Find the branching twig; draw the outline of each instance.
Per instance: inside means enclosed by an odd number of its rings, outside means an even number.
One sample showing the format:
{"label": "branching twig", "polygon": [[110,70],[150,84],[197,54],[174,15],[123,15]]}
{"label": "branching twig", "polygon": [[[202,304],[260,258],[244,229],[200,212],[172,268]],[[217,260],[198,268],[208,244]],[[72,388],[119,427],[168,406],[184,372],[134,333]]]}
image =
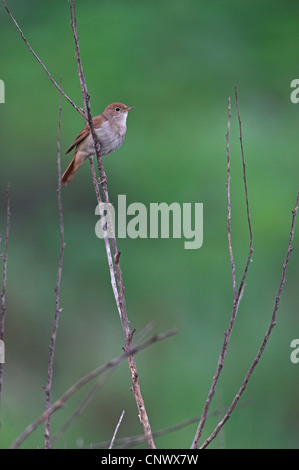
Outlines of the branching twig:
{"label": "branching twig", "polygon": [[[50,401],[50,397],[52,382],[54,357],[54,353],[57,333],[60,314],[63,310],[60,306],[60,290],[63,264],[63,260],[65,245],[64,236],[63,210],[61,192],[61,150],[60,146],[61,126],[61,113],[62,109],[61,102],[61,94],[59,94],[59,111],[58,128],[57,151],[58,181],[57,193],[60,229],[60,237],[61,241],[56,285],[55,292],[55,313],[49,350],[48,374],[47,383],[45,387],[46,399],[46,411],[51,408]],[[50,415],[48,414],[45,420],[45,448],[51,448],[50,437]]]}
{"label": "branching twig", "polygon": [[277,313],[283,288],[286,281],[286,273],[291,253],[293,249],[293,244],[295,225],[299,202],[299,189],[298,192],[294,210],[292,212],[292,221],[290,234],[288,247],[286,257],[283,266],[281,280],[276,298],[273,312],[270,323],[257,354],[252,363],[237,394],[235,396],[230,407],[221,421],[217,425],[213,432],[205,441],[201,447],[201,449],[205,448],[217,435],[225,423],[230,417],[232,412],[236,406],[242,394],[246,388],[249,380],[260,359],[268,341],[276,322]]}
{"label": "branching twig", "polygon": [[[4,341],[5,314],[6,308],[6,304],[5,302],[6,298],[7,276],[7,265],[8,243],[10,227],[10,219],[11,215],[10,210],[10,185],[8,184],[6,195],[7,195],[7,207],[6,228],[5,239],[3,259],[3,275],[1,297],[0,322],[0,340]],[[2,390],[3,378],[3,365],[0,361],[0,409],[1,407]],[[1,249],[1,243],[0,244]],[[1,237],[0,241],[1,242]]]}
{"label": "branching twig", "polygon": [[[124,287],[119,259],[119,253],[115,238],[111,238],[109,243],[107,232],[104,227],[103,232],[112,285],[116,303],[120,314],[121,322],[125,339],[125,345],[124,349],[127,353],[132,349],[132,338],[135,330],[130,329],[125,303]],[[100,176],[100,184],[102,188],[104,197],[104,202],[110,205],[106,175],[104,171],[100,149],[100,144],[93,125],[90,104],[90,96],[88,93],[80,55],[79,44],[76,21],[75,5],[75,1],[68,0],[71,14],[71,24],[75,42],[76,54],[82,93],[86,106],[88,121],[94,142],[98,165]],[[136,401],[139,417],[142,424],[149,448],[155,448],[150,425],[139,383],[139,378],[135,361],[134,356],[128,353],[128,361],[133,386],[132,388]],[[99,195],[98,186],[94,186],[99,204],[101,201]],[[111,244],[113,259],[111,256],[110,242]],[[117,291],[115,288],[117,283]]]}
{"label": "branching twig", "polygon": [[[253,250],[252,243],[252,233],[248,199],[244,154],[243,147],[241,127],[241,122],[239,112],[239,108],[237,107],[239,122],[241,148],[243,168],[243,177],[245,190],[247,213],[247,217],[250,235],[250,247],[247,261],[238,291],[236,292],[235,267],[232,252],[230,225],[231,221],[230,192],[230,165],[229,142],[229,135],[231,115],[230,99],[229,98],[228,107],[228,125],[226,137],[227,151],[227,195],[228,217],[227,227],[229,248],[231,264],[233,284],[233,289],[234,295],[232,312],[228,328],[224,334],[224,340],[221,352],[218,361],[215,374],[213,378],[212,383],[196,433],[191,448],[194,449],[198,448],[198,445],[206,419],[208,412],[224,363],[232,330],[235,322],[238,309],[245,287],[245,280],[248,272],[248,268],[251,260]],[[236,88],[235,87],[236,104],[238,105]]]}
{"label": "branching twig", "polygon": [[227,226],[228,242],[230,258],[232,275],[233,291],[233,297],[235,301],[237,294],[236,286],[235,265],[233,255],[232,243],[231,238],[231,211],[230,188],[230,158],[229,143],[229,139],[231,119],[231,102],[229,97],[228,104],[228,119],[226,139],[227,155],[227,181],[226,185],[227,191]]}
{"label": "branching twig", "polygon": [[42,61],[35,52],[30,45],[23,33],[23,32],[17,22],[8,8],[4,0],[1,0],[6,10],[14,24],[21,36],[21,37],[32,54],[38,62],[42,67],[51,81],[59,91],[64,97],[76,110],[78,112],[85,118],[85,115],[83,111],[71,100],[54,79]]}
{"label": "branching twig", "polygon": [[[15,449],[19,447],[38,426],[45,420],[47,415],[51,415],[56,411],[61,408],[72,395],[76,393],[79,389],[99,375],[119,365],[123,360],[127,358],[127,354],[123,353],[105,364],[96,369],[80,379],[72,386],[52,405],[50,409],[41,414],[34,422],[27,426],[26,430],[11,444],[11,449]],[[128,354],[134,355],[154,344],[172,336],[178,332],[175,328],[167,332],[153,336],[148,340],[137,346],[131,349]]]}

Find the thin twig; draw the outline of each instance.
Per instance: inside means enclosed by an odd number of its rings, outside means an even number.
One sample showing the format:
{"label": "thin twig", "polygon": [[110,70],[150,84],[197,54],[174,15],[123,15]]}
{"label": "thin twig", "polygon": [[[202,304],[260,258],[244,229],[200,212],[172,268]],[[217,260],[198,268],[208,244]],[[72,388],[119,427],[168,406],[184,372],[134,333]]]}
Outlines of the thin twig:
{"label": "thin twig", "polygon": [[[61,114],[62,110],[61,99],[61,94],[59,94],[59,109],[58,128],[57,151],[58,182],[57,191],[60,231],[60,250],[56,285],[55,292],[55,312],[50,344],[49,351],[48,373],[47,382],[45,387],[46,399],[46,411],[51,408],[50,399],[53,372],[54,356],[56,340],[58,328],[60,314],[63,310],[60,306],[60,290],[62,274],[64,250],[65,249],[64,234],[63,209],[61,191],[61,147],[60,143],[61,133]],[[45,449],[51,449],[50,434],[50,415],[48,414],[45,420]]]}
{"label": "thin twig", "polygon": [[227,227],[228,241],[230,258],[232,275],[233,291],[233,297],[235,301],[237,294],[236,286],[235,265],[233,255],[232,243],[231,238],[231,211],[230,188],[230,158],[229,143],[229,139],[231,119],[231,102],[229,96],[228,103],[228,119],[226,139],[227,153],[227,181],[226,185],[227,191]]}
{"label": "thin twig", "polygon": [[[121,312],[119,302],[118,291],[117,287],[115,274],[114,269],[114,265],[111,250],[110,244],[107,231],[107,228],[103,216],[101,219],[101,225],[103,233],[103,237],[107,256],[109,270],[110,274],[111,284],[115,300],[120,317],[121,317]],[[91,167],[92,178],[98,204],[102,204],[102,198],[101,196],[97,178],[96,173],[94,162],[92,156],[90,156],[89,159]]]}
{"label": "thin twig", "polygon": [[[8,247],[8,243],[10,227],[10,220],[11,216],[10,207],[10,185],[8,184],[6,195],[6,205],[7,209],[6,224],[5,242],[4,246],[3,265],[3,275],[2,284],[1,299],[0,322],[0,340],[4,341],[5,318],[6,306],[6,298],[7,276],[7,263]],[[3,363],[0,362],[0,410],[1,408],[2,389],[3,381]],[[0,240],[1,243],[1,237]]]}
{"label": "thin twig", "polygon": [[3,260],[3,279],[2,283],[1,302],[0,328],[1,339],[3,339],[4,330],[5,314],[6,307],[5,304],[6,289],[7,281],[7,264],[8,244],[10,225],[11,212],[10,211],[10,184],[8,184],[6,195],[6,213],[7,211],[6,220],[6,227],[5,240]]}
{"label": "thin twig", "polygon": [[[80,87],[81,89],[83,106],[85,117],[85,121],[87,124],[87,114],[86,99],[86,95],[87,89],[86,91],[85,86],[86,82],[81,61],[81,58],[79,46],[79,40],[78,36],[74,34],[75,48],[76,51],[77,65],[78,74],[80,82]],[[71,27],[73,24],[74,26],[75,31],[77,31],[76,14],[75,6],[75,3],[74,1],[73,7],[72,9],[70,4]]]}
{"label": "thin twig", "polygon": [[76,110],[78,112],[85,118],[86,118],[84,113],[68,96],[62,89],[61,87],[54,79],[42,61],[34,51],[24,35],[23,32],[17,22],[8,8],[4,0],[1,0],[6,10],[9,15],[15,26],[19,32],[23,40],[30,51],[35,58],[42,67],[51,81],[59,91],[64,97]]}
{"label": "thin twig", "polygon": [[125,412],[125,410],[123,410],[120,417],[114,432],[111,442],[109,446],[109,450],[110,448],[111,450],[114,445],[115,439],[121,423],[123,419]]}
{"label": "thin twig", "polygon": [[249,232],[249,252],[245,267],[241,281],[239,289],[239,297],[243,288],[247,274],[250,262],[251,262],[253,250],[253,235],[251,221],[248,195],[246,175],[246,169],[244,153],[242,134],[242,128],[240,115],[238,101],[237,88],[235,85],[235,96],[237,113],[238,117],[239,127],[239,137],[241,149],[242,161],[243,171],[243,175],[245,194],[246,203],[247,217]]}
{"label": "thin twig", "polygon": [[[107,233],[104,229],[104,238],[112,285],[116,303],[120,314],[121,322],[125,339],[125,345],[124,350],[128,353],[132,348],[132,338],[135,330],[131,330],[126,310],[125,301],[124,287],[119,259],[119,253],[115,238],[111,238],[109,243]],[[70,9],[71,19],[71,25],[75,41],[76,54],[82,93],[86,106],[88,121],[94,142],[98,165],[100,176],[100,182],[102,189],[105,203],[110,204],[106,175],[104,171],[100,149],[100,144],[93,125],[90,104],[90,96],[88,92],[80,56],[79,43],[76,20],[75,1],[68,0]],[[134,394],[137,406],[139,417],[143,427],[149,449],[155,447],[150,424],[141,392],[136,364],[133,355],[128,354],[128,362],[133,386],[132,390]],[[111,258],[111,254],[110,243],[111,243],[113,258]],[[115,288],[115,278],[116,276],[117,290]],[[97,188],[95,186],[95,190],[98,197]],[[98,198],[98,204],[101,202]],[[115,261],[113,269],[113,260]]]}
{"label": "thin twig", "polygon": [[[52,405],[50,409],[41,414],[36,420],[26,427],[25,431],[11,444],[11,449],[17,449],[45,419],[48,414],[51,415],[63,406],[70,397],[76,393],[79,389],[99,375],[119,365],[123,360],[127,358],[127,352],[120,355],[81,378],[72,386]],[[172,336],[177,333],[177,329],[173,329],[164,333],[153,336],[148,340],[137,346],[132,348],[129,354],[134,355],[145,349],[153,344],[164,340]]]}
{"label": "thin twig", "polygon": [[298,192],[294,210],[292,212],[292,219],[291,228],[287,252],[284,263],[283,264],[281,280],[276,298],[273,312],[270,323],[257,354],[254,359],[247,373],[239,390],[235,396],[230,407],[221,421],[217,425],[212,433],[205,441],[200,448],[202,449],[207,447],[207,446],[217,435],[225,423],[230,417],[240,398],[247,386],[249,380],[258,363],[269,340],[272,331],[276,323],[277,313],[283,288],[286,281],[286,273],[289,262],[291,252],[293,251],[293,244],[295,225],[299,202],[299,189]]}
{"label": "thin twig", "polygon": [[[3,275],[2,284],[1,299],[0,322],[0,340],[4,340],[5,317],[6,307],[6,298],[7,276],[7,263],[8,243],[10,227],[10,219],[11,215],[10,210],[10,185],[8,184],[6,195],[7,214],[6,221],[6,228],[4,249],[3,262]],[[4,364],[0,363],[0,406],[1,404],[2,391],[3,375],[3,365]],[[1,242],[2,236],[0,239],[0,244]]]}

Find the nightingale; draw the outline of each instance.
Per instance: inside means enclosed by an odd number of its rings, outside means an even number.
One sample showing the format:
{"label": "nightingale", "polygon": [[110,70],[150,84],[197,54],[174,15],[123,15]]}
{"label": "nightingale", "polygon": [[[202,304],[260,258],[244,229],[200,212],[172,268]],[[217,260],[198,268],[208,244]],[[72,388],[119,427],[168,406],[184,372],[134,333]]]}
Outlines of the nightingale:
{"label": "nightingale", "polygon": [[[121,103],[116,102],[107,106],[103,113],[93,118],[93,125],[100,144],[100,150],[101,156],[108,155],[121,146],[124,140],[127,131],[126,122],[129,110],[134,109]],[[72,160],[62,177],[62,183],[66,185],[71,181],[80,167],[89,156],[95,155],[95,147],[89,124],[87,124],[84,129],[80,132],[75,140],[65,153],[67,154],[75,147],[75,151]]]}

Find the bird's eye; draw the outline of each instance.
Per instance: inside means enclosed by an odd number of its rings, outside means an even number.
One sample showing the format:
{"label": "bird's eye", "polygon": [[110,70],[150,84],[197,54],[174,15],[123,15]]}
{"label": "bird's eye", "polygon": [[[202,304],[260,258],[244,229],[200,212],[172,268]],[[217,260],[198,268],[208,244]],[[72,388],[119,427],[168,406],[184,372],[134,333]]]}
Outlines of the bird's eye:
{"label": "bird's eye", "polygon": [[121,110],[119,109],[121,108],[117,107],[114,109],[118,112]]}

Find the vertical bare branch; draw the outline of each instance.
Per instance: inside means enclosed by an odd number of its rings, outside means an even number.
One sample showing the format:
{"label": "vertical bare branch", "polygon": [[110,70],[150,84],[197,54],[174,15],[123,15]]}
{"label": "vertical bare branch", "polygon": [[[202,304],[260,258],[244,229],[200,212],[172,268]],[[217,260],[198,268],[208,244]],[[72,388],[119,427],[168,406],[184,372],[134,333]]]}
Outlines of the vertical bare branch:
{"label": "vertical bare branch", "polygon": [[[10,227],[10,219],[11,215],[10,208],[10,185],[8,184],[6,195],[7,195],[7,208],[6,225],[5,242],[4,246],[3,265],[3,275],[1,297],[0,322],[0,340],[4,341],[5,318],[6,306],[6,298],[7,276],[7,265],[8,243]],[[4,364],[0,363],[0,409],[1,407],[2,390],[3,380],[3,365]],[[0,249],[1,247],[1,237],[0,239]]]}
{"label": "vertical bare branch", "polygon": [[[141,423],[142,423],[145,435],[149,448],[155,448],[155,446],[149,421],[139,383],[139,378],[135,361],[134,356],[129,353],[132,349],[132,338],[135,330],[131,331],[126,310],[124,288],[121,269],[119,261],[120,253],[117,248],[116,238],[111,238],[109,243],[108,235],[105,229],[103,231],[106,250],[110,272],[112,286],[117,306],[120,314],[121,322],[125,339],[125,345],[124,349],[128,354],[128,362],[133,386],[132,389],[134,394]],[[77,61],[82,92],[82,96],[85,98],[88,121],[94,142],[100,176],[100,183],[103,193],[104,202],[110,203],[108,191],[106,174],[103,167],[99,141],[95,132],[92,120],[90,105],[90,96],[88,93],[80,55],[75,9],[75,1],[68,0],[71,14],[71,25],[75,41]],[[99,204],[99,194],[98,187],[94,186]],[[112,250],[113,258],[111,258],[111,248]],[[93,181],[95,186],[94,176],[93,174]],[[114,289],[117,284],[117,291]]]}
{"label": "vertical bare branch", "polygon": [[222,420],[217,425],[212,433],[205,441],[200,448],[202,449],[208,446],[208,445],[217,435],[226,422],[230,417],[232,412],[235,408],[240,398],[247,386],[248,382],[260,359],[269,340],[272,331],[276,323],[277,313],[283,288],[286,281],[286,273],[289,262],[291,252],[293,251],[293,244],[295,225],[299,203],[299,188],[298,191],[294,210],[292,212],[292,220],[287,253],[283,264],[281,280],[278,290],[270,323],[257,354],[254,359],[249,369],[239,390],[235,396],[230,406]]}
{"label": "vertical bare branch", "polygon": [[227,181],[226,185],[227,191],[227,227],[228,241],[230,258],[232,275],[233,291],[233,297],[235,301],[237,294],[236,286],[235,265],[233,255],[232,243],[231,238],[231,211],[230,188],[230,162],[229,139],[230,130],[231,116],[231,101],[229,96],[228,103],[228,121],[226,138],[227,154]]}
{"label": "vertical bare branch", "polygon": [[[87,90],[85,84],[86,84],[85,77],[81,60],[81,58],[79,46],[79,40],[78,35],[74,34],[75,47],[77,60],[77,66],[78,74],[80,82],[80,85],[82,96],[83,107],[85,115],[85,122],[87,123],[88,119],[87,118],[87,108],[86,104]],[[70,8],[71,24],[73,31],[77,31],[76,14],[75,5],[75,1],[72,7],[69,1]],[[74,25],[74,29],[73,27],[72,25]]]}
{"label": "vertical bare branch", "polygon": [[249,246],[249,252],[244,271],[241,281],[238,294],[240,295],[243,290],[245,280],[251,260],[253,251],[253,235],[250,215],[249,204],[247,185],[246,174],[246,167],[245,163],[243,143],[242,134],[242,127],[241,122],[238,101],[237,88],[235,85],[235,96],[237,112],[239,125],[239,138],[240,142],[242,159],[243,171],[243,176],[245,193],[246,205],[249,234],[250,239]]}
{"label": "vertical bare branch", "polygon": [[[59,94],[59,109],[58,128],[57,151],[58,182],[57,192],[59,216],[60,232],[60,250],[56,285],[55,292],[55,312],[50,344],[49,351],[48,374],[47,383],[45,388],[46,398],[46,411],[51,409],[50,397],[52,382],[54,358],[55,347],[58,327],[60,314],[63,310],[60,306],[60,290],[63,265],[63,258],[65,246],[64,237],[64,233],[63,210],[61,194],[61,150],[60,146],[61,126],[61,114],[62,110],[61,101],[61,94]],[[48,413],[45,420],[45,449],[51,449],[50,434],[50,414]]]}
{"label": "vertical bare branch", "polygon": [[[120,316],[121,316],[121,312],[119,304],[119,298],[114,269],[114,265],[107,230],[104,220],[104,218],[101,218],[101,225],[103,233],[103,237],[106,251],[109,269],[112,288],[115,300],[118,310]],[[89,159],[91,167],[92,178],[98,204],[102,204],[102,199],[96,174],[96,172],[94,163],[92,155]]]}

